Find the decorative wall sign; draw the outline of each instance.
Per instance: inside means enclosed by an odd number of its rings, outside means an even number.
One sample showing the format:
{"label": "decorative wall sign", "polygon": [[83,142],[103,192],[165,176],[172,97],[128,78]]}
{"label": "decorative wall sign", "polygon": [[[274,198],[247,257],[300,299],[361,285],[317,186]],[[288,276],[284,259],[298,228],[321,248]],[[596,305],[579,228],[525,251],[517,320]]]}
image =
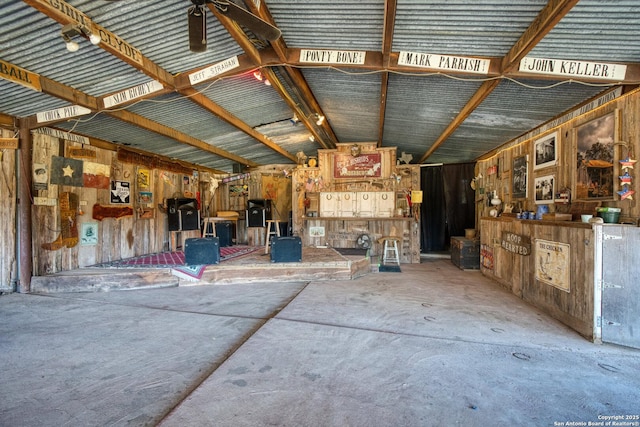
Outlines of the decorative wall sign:
{"label": "decorative wall sign", "polygon": [[142,191],[149,190],[151,183],[151,174],[149,169],[143,168],[139,168],[137,175],[137,190]]}
{"label": "decorative wall sign", "polygon": [[526,256],[531,254],[531,241],[530,237],[526,236],[519,235],[508,231],[503,231],[502,236],[501,247],[506,250],[513,253],[520,255]]}
{"label": "decorative wall sign", "polygon": [[612,199],[614,194],[614,143],[616,136],[616,117],[614,112],[589,122],[577,128],[577,160],[576,199]]}
{"label": "decorative wall sign", "polygon": [[362,154],[356,157],[346,154],[337,153],[334,157],[334,178],[347,178],[370,177],[381,177],[381,154],[379,153]]}
{"label": "decorative wall sign", "polygon": [[110,202],[114,204],[126,204],[130,203],[130,182],[118,181],[111,181],[111,197]]}
{"label": "decorative wall sign", "polygon": [[84,159],[95,160],[97,157],[97,153],[95,149],[91,148],[81,147],[67,146],[65,152],[66,150],[66,157],[78,159]]}
{"label": "decorative wall sign", "polygon": [[514,157],[512,169],[512,199],[526,199],[528,192],[528,156],[524,155],[522,156]]}
{"label": "decorative wall sign", "polygon": [[540,281],[548,284],[564,291],[570,292],[570,245],[568,244],[537,239],[535,242],[535,278]]}
{"label": "decorative wall sign", "polygon": [[111,169],[109,165],[85,161],[83,164],[83,187],[102,189],[109,189]]}
{"label": "decorative wall sign", "polygon": [[490,270],[494,270],[494,257],[493,246],[486,244],[481,244],[480,253],[480,261],[482,267]]}
{"label": "decorative wall sign", "polygon": [[17,149],[18,147],[18,138],[12,138],[0,137],[0,149]]}
{"label": "decorative wall sign", "polygon": [[535,141],[533,145],[534,153],[533,152],[534,160],[534,170],[540,169],[551,166],[555,166],[557,164],[558,142],[558,132],[550,134]]}
{"label": "decorative wall sign", "polygon": [[535,187],[535,204],[548,204],[554,202],[555,186],[555,175],[545,175],[547,176],[536,177],[534,181]]}
{"label": "decorative wall sign", "polygon": [[325,227],[321,226],[310,226],[309,229],[309,235],[312,237],[324,237],[325,235]]}
{"label": "decorative wall sign", "polygon": [[82,223],[80,241],[81,245],[85,246],[92,245],[96,245],[98,242],[98,224],[99,223],[95,222]]}
{"label": "decorative wall sign", "polygon": [[83,161],[57,156],[53,156],[51,162],[50,183],[53,184],[81,187],[84,185],[83,174]]}

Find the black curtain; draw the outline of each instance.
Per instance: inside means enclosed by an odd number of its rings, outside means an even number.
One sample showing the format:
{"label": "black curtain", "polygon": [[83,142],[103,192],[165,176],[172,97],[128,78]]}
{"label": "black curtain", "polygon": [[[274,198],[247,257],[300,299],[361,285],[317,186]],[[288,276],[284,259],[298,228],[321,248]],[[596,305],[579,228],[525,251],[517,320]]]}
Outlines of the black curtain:
{"label": "black curtain", "polygon": [[447,250],[446,220],[444,186],[442,170],[442,166],[421,167],[421,188],[423,192],[423,202],[421,206],[421,252],[442,251]]}
{"label": "black curtain", "polygon": [[439,166],[430,166],[421,168],[421,186],[423,193],[423,203],[421,207],[421,252],[445,251],[449,249],[451,236],[465,236],[465,228],[475,228],[475,191],[471,188],[470,183],[474,176],[474,164],[470,163]]}
{"label": "black curtain", "polygon": [[446,202],[446,210],[447,222],[450,236],[465,236],[465,228],[475,228],[475,191],[471,188],[470,183],[474,176],[474,163],[467,163],[463,164],[443,165],[444,186],[444,190]]}

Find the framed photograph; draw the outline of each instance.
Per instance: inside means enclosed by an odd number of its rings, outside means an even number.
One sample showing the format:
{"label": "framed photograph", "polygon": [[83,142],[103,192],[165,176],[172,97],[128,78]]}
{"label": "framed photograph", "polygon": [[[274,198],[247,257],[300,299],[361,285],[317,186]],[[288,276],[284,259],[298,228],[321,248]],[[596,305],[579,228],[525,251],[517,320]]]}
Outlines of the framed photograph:
{"label": "framed photograph", "polygon": [[534,170],[535,170],[557,165],[558,147],[558,132],[554,132],[535,141],[533,145],[534,147]]}
{"label": "framed photograph", "polygon": [[554,202],[555,186],[555,175],[546,175],[544,176],[536,177],[534,181],[535,185],[535,204],[548,204]]}
{"label": "framed photograph", "polygon": [[614,166],[615,162],[614,143],[616,139],[616,114],[613,112],[578,127],[576,131],[577,146],[576,161],[576,183],[575,198],[585,200],[612,199],[614,195]]}
{"label": "framed photograph", "polygon": [[80,239],[81,245],[85,246],[90,245],[97,245],[98,241],[98,222],[88,222],[82,224],[81,229],[81,234]]}
{"label": "framed photograph", "polygon": [[526,199],[528,192],[528,155],[523,155],[513,158],[512,173],[512,199]]}

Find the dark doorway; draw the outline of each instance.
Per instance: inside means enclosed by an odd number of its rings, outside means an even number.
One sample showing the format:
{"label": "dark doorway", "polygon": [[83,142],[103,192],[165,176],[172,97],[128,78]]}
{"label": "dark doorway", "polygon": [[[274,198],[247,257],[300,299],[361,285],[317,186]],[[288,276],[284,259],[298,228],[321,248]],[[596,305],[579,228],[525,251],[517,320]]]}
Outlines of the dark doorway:
{"label": "dark doorway", "polygon": [[474,176],[474,163],[469,163],[460,164],[429,166],[421,167],[421,186],[423,193],[423,203],[421,207],[421,253],[440,252],[450,251],[450,237],[455,236],[465,236],[465,228],[475,228],[475,191],[471,188],[470,183]]}

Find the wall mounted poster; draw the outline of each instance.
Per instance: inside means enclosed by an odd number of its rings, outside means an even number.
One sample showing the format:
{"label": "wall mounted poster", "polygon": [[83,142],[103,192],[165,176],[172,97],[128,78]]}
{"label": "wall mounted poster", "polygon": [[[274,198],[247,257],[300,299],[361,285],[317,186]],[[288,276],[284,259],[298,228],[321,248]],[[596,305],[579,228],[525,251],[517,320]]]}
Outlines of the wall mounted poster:
{"label": "wall mounted poster", "polygon": [[126,204],[130,203],[130,182],[118,181],[111,181],[111,203],[116,204]]}
{"label": "wall mounted poster", "polygon": [[527,156],[523,154],[523,156],[516,157],[513,159],[512,174],[512,195],[513,199],[525,199],[527,196],[528,171]]}
{"label": "wall mounted poster", "polygon": [[615,113],[614,112],[589,122],[577,128],[577,160],[576,199],[611,199],[614,194],[614,147],[616,123]]}
{"label": "wall mounted poster", "polygon": [[82,245],[96,245],[98,242],[98,222],[89,222],[82,224],[80,241]]}
{"label": "wall mounted poster", "polygon": [[347,178],[370,177],[381,177],[381,153],[372,153],[370,154],[361,154],[357,156],[353,156],[349,154],[336,154],[334,157],[334,178]]}
{"label": "wall mounted poster", "polygon": [[540,281],[548,284],[566,292],[570,292],[570,245],[568,244],[549,241],[540,239],[536,239],[535,246],[535,278]]}

